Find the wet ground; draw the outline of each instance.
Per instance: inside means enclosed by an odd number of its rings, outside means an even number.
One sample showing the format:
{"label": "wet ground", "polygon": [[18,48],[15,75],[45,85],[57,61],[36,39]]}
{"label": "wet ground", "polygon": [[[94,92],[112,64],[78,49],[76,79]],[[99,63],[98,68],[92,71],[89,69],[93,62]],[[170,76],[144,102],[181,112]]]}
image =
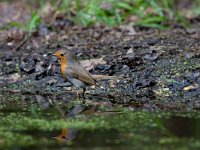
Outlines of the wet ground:
{"label": "wet ground", "polygon": [[[163,31],[151,30],[138,33],[134,35],[128,35],[131,33],[118,29],[111,29],[106,27],[88,28],[80,30],[72,26],[68,32],[62,35],[58,34],[51,37],[47,35],[43,36],[35,36],[27,40],[18,50],[14,50],[20,42],[15,43],[15,38],[10,41],[3,40],[0,44],[1,69],[0,76],[1,91],[6,91],[44,95],[59,95],[63,99],[73,100],[76,96],[76,89],[62,79],[58,61],[52,55],[60,46],[73,51],[81,61],[82,65],[93,74],[98,74],[114,76],[119,76],[119,79],[111,80],[100,80],[101,88],[88,88],[86,95],[88,100],[103,100],[130,107],[134,110],[139,109],[143,109],[152,111],[159,110],[166,110],[187,111],[198,110],[200,105],[199,100],[199,85],[200,79],[199,64],[199,32],[198,28],[190,29],[186,31],[181,29],[175,29],[167,31]],[[53,40],[54,36],[59,36],[59,39]],[[4,34],[6,38],[6,32],[0,34]]]}
{"label": "wet ground", "polygon": [[[48,149],[62,148],[81,149],[122,149],[126,148],[145,149],[199,149],[200,145],[199,113],[200,105],[200,90],[199,86],[200,82],[200,33],[198,21],[186,29],[180,28],[174,28],[164,31],[153,29],[148,29],[134,28],[130,26],[112,27],[100,26],[84,28],[75,25],[70,20],[62,19],[54,19],[55,23],[50,27],[44,25],[40,25],[37,31],[30,36],[27,32],[16,28],[5,28],[5,23],[10,20],[8,16],[7,20],[0,20],[0,119],[0,148],[5,149],[37,149],[42,147]],[[87,87],[86,99],[78,98],[76,94],[79,90],[63,80],[60,73],[59,61],[51,55],[59,48],[64,48],[72,51],[79,59],[84,67],[93,74],[97,74],[113,76],[117,76],[120,78],[107,80],[108,79],[100,80],[101,87]],[[28,18],[24,16],[24,17],[13,20],[22,22]],[[12,7],[11,16],[15,11],[19,7]],[[1,11],[6,14],[10,12]]]}
{"label": "wet ground", "polygon": [[34,97],[26,95],[21,95],[8,93],[4,93],[4,98],[7,94],[6,102],[1,103],[0,113],[1,121],[0,139],[1,147],[5,149],[60,149],[64,148],[73,149],[135,149],[187,149],[199,149],[200,145],[200,127],[200,116],[199,112],[160,112],[138,111],[131,111],[127,108],[119,106],[113,107],[109,106],[105,103],[100,105],[89,102],[83,104],[79,101],[61,102],[58,97],[54,97],[56,102],[52,103],[45,101],[42,103],[34,103],[26,100],[25,98],[30,97],[34,102]]}

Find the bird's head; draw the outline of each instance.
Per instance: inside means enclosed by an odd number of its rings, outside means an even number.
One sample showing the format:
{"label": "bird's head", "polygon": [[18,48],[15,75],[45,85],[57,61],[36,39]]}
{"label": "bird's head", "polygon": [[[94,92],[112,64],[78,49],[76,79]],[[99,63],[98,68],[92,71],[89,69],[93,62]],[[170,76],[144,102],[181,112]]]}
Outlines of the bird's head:
{"label": "bird's head", "polygon": [[53,54],[53,55],[57,57],[60,61],[68,59],[68,53],[70,53],[66,50],[59,50],[57,51]]}
{"label": "bird's head", "polygon": [[73,52],[63,49],[56,51],[53,55],[57,57],[61,62],[62,63],[66,63],[64,62],[69,63],[67,62],[72,63],[76,63],[77,61],[77,57],[76,56],[71,53]]}

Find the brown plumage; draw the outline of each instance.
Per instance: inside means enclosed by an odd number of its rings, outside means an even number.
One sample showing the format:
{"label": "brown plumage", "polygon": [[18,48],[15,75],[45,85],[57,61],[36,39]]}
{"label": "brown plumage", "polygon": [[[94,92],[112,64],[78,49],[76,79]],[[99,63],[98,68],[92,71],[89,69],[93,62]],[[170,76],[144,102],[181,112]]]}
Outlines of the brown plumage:
{"label": "brown plumage", "polygon": [[77,59],[77,57],[73,55],[70,51],[61,49],[55,52],[54,55],[55,56],[60,60],[61,68],[61,73],[63,78],[71,83],[75,86],[79,88],[83,88],[83,96],[86,89],[86,86],[94,85],[98,85],[97,83],[97,79],[113,79],[117,77],[115,76],[111,76],[97,75],[93,75],[91,74],[82,67],[80,63]]}

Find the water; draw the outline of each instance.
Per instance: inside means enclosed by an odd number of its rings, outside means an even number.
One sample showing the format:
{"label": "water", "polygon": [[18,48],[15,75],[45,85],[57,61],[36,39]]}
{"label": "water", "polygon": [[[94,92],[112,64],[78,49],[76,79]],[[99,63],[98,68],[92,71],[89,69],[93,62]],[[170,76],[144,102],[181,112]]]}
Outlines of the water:
{"label": "water", "polygon": [[103,103],[99,102],[94,103],[90,102],[83,103],[77,100],[71,101],[64,101],[52,102],[42,99],[42,96],[37,95],[40,101],[34,99],[33,96],[27,95],[10,94],[8,95],[2,94],[0,97],[0,149],[81,149],[160,149],[200,149],[200,113],[196,112],[164,112],[130,111],[129,109],[118,106],[113,106],[108,103]]}

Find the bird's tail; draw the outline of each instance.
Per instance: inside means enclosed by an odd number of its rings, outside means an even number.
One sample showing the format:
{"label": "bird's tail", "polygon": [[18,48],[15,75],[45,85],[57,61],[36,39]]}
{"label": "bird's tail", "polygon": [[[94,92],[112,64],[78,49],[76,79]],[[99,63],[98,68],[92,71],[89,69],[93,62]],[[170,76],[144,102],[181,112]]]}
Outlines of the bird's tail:
{"label": "bird's tail", "polygon": [[96,80],[103,79],[122,79],[122,77],[114,76],[100,75],[92,75],[92,78]]}

